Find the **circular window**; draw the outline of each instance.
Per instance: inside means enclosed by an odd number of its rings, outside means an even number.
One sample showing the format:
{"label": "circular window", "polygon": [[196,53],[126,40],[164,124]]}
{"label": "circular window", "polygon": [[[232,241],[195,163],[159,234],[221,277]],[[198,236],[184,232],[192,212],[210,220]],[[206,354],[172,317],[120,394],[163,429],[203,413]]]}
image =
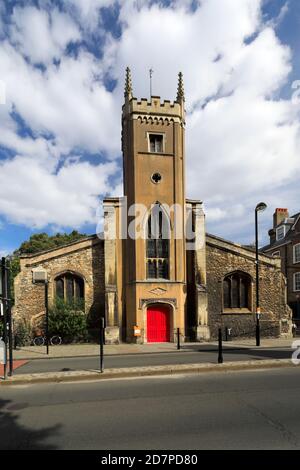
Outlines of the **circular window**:
{"label": "circular window", "polygon": [[162,179],[162,177],[160,173],[154,173],[153,175],[152,173],[151,179],[153,183],[158,184]]}

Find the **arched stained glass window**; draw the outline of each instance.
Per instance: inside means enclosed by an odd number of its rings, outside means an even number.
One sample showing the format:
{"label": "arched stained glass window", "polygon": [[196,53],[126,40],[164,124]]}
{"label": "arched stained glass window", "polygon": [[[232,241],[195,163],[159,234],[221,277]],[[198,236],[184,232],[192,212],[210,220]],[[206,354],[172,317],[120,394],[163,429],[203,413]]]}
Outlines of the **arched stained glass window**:
{"label": "arched stained glass window", "polygon": [[248,274],[241,272],[237,271],[226,276],[223,281],[223,304],[224,308],[231,309],[236,309],[245,308],[251,311],[251,278]]}
{"label": "arched stained glass window", "polygon": [[71,302],[78,300],[84,300],[84,280],[79,276],[68,272],[58,276],[55,280],[55,292],[56,296],[66,301]]}
{"label": "arched stained glass window", "polygon": [[146,252],[147,276],[148,279],[169,279],[169,241],[170,227],[168,218],[164,213],[160,205],[156,204],[153,208],[148,219],[147,230]]}

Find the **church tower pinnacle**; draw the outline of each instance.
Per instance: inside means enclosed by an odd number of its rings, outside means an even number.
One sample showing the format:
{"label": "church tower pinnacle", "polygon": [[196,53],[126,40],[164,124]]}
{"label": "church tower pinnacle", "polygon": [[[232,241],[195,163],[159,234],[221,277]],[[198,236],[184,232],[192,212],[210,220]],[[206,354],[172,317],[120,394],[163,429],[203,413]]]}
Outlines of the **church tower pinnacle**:
{"label": "church tower pinnacle", "polygon": [[178,82],[177,95],[177,99],[176,99],[178,103],[181,103],[185,101],[184,89],[183,80],[183,76],[182,72],[179,72],[178,77]]}
{"label": "church tower pinnacle", "polygon": [[133,95],[132,90],[132,85],[131,72],[129,67],[127,67],[126,70],[125,82],[124,97],[129,100],[131,99]]}

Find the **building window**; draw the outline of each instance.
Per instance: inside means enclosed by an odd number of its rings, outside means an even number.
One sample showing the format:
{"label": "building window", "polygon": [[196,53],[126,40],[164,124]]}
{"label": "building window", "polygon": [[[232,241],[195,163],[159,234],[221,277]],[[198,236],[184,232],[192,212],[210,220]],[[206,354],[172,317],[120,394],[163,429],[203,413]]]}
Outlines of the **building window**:
{"label": "building window", "polygon": [[294,263],[299,263],[300,261],[300,243],[299,243],[295,245],[294,244],[293,251],[293,259]]}
{"label": "building window", "polygon": [[235,272],[228,275],[224,278],[223,285],[223,305],[225,309],[246,309],[251,310],[251,279],[248,274],[239,272]]}
{"label": "building window", "polygon": [[82,278],[78,276],[71,273],[65,273],[55,278],[55,296],[68,302],[73,302],[79,300],[84,300],[84,282]]}
{"label": "building window", "polygon": [[162,177],[160,173],[154,173],[153,175],[152,173],[151,179],[153,183],[157,184],[161,182],[162,178]]}
{"label": "building window", "polygon": [[156,204],[152,210],[151,214],[148,219],[147,230],[146,253],[146,263],[147,279],[169,279],[169,220],[163,212],[159,204]]}
{"label": "building window", "polygon": [[163,151],[163,135],[161,134],[149,134],[149,151],[152,153],[162,153]]}
{"label": "building window", "polygon": [[280,251],[276,251],[272,253],[272,256],[275,257],[280,256]]}
{"label": "building window", "polygon": [[294,291],[300,291],[300,272],[294,274]]}
{"label": "building window", "polygon": [[285,235],[285,226],[283,225],[279,227],[276,230],[276,240],[278,241],[284,239]]}

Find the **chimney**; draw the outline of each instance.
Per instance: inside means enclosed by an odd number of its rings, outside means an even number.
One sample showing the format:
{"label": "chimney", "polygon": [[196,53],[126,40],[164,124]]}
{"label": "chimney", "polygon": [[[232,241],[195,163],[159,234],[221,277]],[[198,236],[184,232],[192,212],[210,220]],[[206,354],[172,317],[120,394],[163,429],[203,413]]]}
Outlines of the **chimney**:
{"label": "chimney", "polygon": [[285,219],[289,217],[289,213],[287,208],[276,208],[275,212],[273,216],[273,228],[275,228]]}

